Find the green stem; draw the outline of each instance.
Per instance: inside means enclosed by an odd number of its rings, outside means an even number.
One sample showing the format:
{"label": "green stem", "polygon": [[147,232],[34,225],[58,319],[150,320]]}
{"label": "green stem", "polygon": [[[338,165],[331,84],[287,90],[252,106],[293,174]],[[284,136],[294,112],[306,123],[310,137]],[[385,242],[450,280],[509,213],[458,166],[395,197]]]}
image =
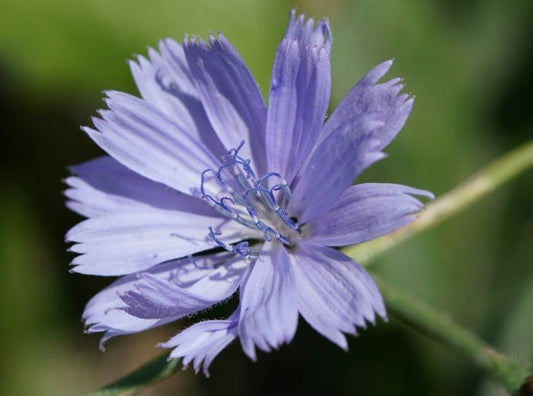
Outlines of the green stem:
{"label": "green stem", "polygon": [[412,325],[415,329],[420,330],[454,348],[470,358],[479,366],[490,373],[504,384],[505,388],[511,393],[525,392],[520,388],[525,386],[527,376],[533,372],[532,368],[509,357],[495,350],[474,334],[456,323],[452,319],[436,310],[423,301],[397,288],[379,277],[374,276],[381,290],[388,307],[391,313]]}
{"label": "green stem", "polygon": [[353,258],[362,264],[368,264],[384,253],[398,244],[414,235],[443,221],[463,210],[521,172],[533,165],[533,140],[506,154],[484,168],[469,179],[428,205],[426,209],[420,213],[419,217],[408,225],[394,232],[361,244],[345,248],[344,253]]}

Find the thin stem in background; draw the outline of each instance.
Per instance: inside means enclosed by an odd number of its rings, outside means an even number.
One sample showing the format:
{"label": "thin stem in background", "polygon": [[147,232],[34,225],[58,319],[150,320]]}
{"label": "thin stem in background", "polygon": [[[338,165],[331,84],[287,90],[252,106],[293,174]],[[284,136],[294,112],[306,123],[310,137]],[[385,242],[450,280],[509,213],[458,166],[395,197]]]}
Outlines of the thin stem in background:
{"label": "thin stem in background", "polygon": [[476,335],[456,323],[448,316],[436,310],[423,301],[398,288],[379,277],[374,277],[379,286],[388,307],[392,314],[412,326],[417,330],[421,331],[455,349],[471,359],[479,366],[499,380],[510,393],[517,393],[526,382],[526,378],[532,373],[533,369],[526,364],[515,360],[495,350]]}

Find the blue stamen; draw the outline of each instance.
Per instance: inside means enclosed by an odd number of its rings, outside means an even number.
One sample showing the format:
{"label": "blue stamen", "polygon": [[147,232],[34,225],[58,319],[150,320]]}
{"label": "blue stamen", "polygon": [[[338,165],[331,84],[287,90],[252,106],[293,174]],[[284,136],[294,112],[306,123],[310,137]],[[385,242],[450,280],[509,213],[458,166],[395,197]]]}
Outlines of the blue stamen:
{"label": "blue stamen", "polygon": [[195,260],[192,254],[191,253],[188,257],[189,261],[194,265],[196,269],[204,270],[206,269],[210,269],[209,267],[204,265],[204,266],[199,265]]}
{"label": "blue stamen", "polygon": [[285,210],[278,206],[275,210],[276,210],[277,215],[292,229],[300,233],[301,229],[299,225],[290,218],[288,214]]}
{"label": "blue stamen", "polygon": [[[247,197],[249,193],[254,192],[259,192],[266,199],[264,200],[272,210],[274,210],[280,219],[293,230],[300,232],[300,228],[298,224],[293,221],[289,216],[286,211],[279,206],[275,197],[271,189],[270,191],[260,188],[255,188],[249,190],[244,193],[244,195],[246,206],[251,217],[257,216],[258,214],[256,210],[249,202]],[[275,234],[280,235],[279,232]]]}
{"label": "blue stamen", "polygon": [[263,183],[265,181],[272,177],[276,177],[280,179],[280,180],[284,180],[281,175],[275,172],[270,172],[260,177],[255,183],[256,187],[261,186]]}
{"label": "blue stamen", "polygon": [[282,190],[287,198],[288,199],[290,199],[292,192],[286,181],[286,180],[283,179],[281,183],[275,185],[271,188],[271,192],[276,191]]}
{"label": "blue stamen", "polygon": [[210,270],[219,268],[222,264],[222,262],[218,263],[214,263],[213,265],[209,265],[207,264],[201,265],[197,263],[193,255],[191,254],[187,256],[189,260],[189,262],[193,264],[196,269],[203,270]]}
{"label": "blue stamen", "polygon": [[219,239],[218,236],[223,235],[219,232],[214,232],[212,228],[213,227],[209,227],[209,232],[208,236],[218,245],[226,250],[230,252],[236,253],[245,258],[253,260],[257,258],[258,254],[250,249],[249,244],[246,240],[233,245],[232,244],[228,244]]}
{"label": "blue stamen", "polygon": [[[301,229],[298,223],[292,219],[283,207],[287,204],[291,194],[291,190],[287,182],[279,173],[271,172],[257,178],[250,165],[250,161],[239,156],[239,152],[244,144],[244,140],[237,148],[229,150],[226,154],[221,157],[222,163],[218,170],[208,169],[202,172],[200,190],[202,197],[219,213],[247,227],[261,232],[265,241],[269,242],[275,239],[286,245],[291,245],[290,230],[300,233]],[[251,250],[247,241],[243,241],[236,244],[227,244],[217,237],[222,234],[214,232],[210,227],[209,237],[219,246],[230,252],[249,258],[257,258],[257,253]],[[218,192],[215,196],[206,191],[206,184],[211,180],[218,184]],[[287,233],[277,231],[276,226],[281,226]],[[277,179],[276,184],[270,183],[273,178]],[[208,180],[208,174],[213,176]],[[211,191],[214,186],[209,186]]]}

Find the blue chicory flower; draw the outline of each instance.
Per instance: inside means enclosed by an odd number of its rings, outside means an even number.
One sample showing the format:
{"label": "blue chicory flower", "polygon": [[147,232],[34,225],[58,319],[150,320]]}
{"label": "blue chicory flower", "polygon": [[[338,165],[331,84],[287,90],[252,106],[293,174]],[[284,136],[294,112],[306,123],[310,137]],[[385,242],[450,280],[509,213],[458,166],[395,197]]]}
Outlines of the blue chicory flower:
{"label": "blue chicory flower", "polygon": [[108,155],[71,168],[74,175],[66,179],[69,208],[88,218],[71,229],[66,237],[78,255],[72,262],[75,273],[120,277],[90,300],[83,315],[89,333],[103,332],[102,344],[113,336],[140,332],[205,310],[238,293],[239,307],[227,319],[198,321],[160,346],[171,349],[170,358],[183,357],[184,366],[192,361],[197,372],[202,366],[205,374],[216,355],[237,337],[245,353],[255,361],[257,348],[266,352],[292,340],[300,315],[317,331],[342,348],[347,348],[345,334],[387,315],[382,298],[372,278],[355,262],[334,248],[364,242],[408,224],[424,206],[414,195],[433,197],[429,192],[395,184],[352,184],[353,180],[369,165],[384,157],[382,151],[402,128],[413,106],[413,98],[400,93],[403,87],[399,78],[377,83],[393,64],[390,60],[375,67],[355,85],[324,124],[330,93],[330,61],[331,33],[326,19],[316,23],[292,12],[287,30],[275,56],[268,106],[243,60],[222,34],[211,35],[208,44],[199,38],[186,38],[182,46],[168,38],[159,43],[159,52],[150,48],[148,58],[140,56],[129,64],[142,98],[115,91],[107,92],[107,110],[101,110],[93,128],[82,128]]}

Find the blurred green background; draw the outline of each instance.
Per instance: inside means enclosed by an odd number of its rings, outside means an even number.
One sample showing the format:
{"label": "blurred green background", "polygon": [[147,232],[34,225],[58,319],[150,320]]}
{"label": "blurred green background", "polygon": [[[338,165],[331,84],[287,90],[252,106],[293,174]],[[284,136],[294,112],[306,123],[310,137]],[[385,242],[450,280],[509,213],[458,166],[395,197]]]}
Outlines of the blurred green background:
{"label": "blurred green background", "polygon": [[[86,301],[111,280],[67,273],[71,255],[66,252],[62,235],[81,218],[64,208],[62,179],[68,175],[65,167],[100,155],[99,149],[79,130],[102,105],[102,90],[113,89],[136,93],[126,62],[167,36],[180,40],[187,33],[203,35],[220,30],[235,44],[267,95],[272,60],[292,7],[318,18],[328,15],[334,35],[332,58],[333,85],[332,106],[375,64],[395,56],[396,62],[389,77],[402,76],[416,99],[416,106],[404,130],[387,150],[390,157],[367,170],[362,179],[408,184],[442,194],[494,158],[530,139],[533,133],[533,2],[529,0],[347,0],[309,1],[230,0],[182,2],[167,0],[0,0],[0,148],[1,152],[0,239],[0,297],[2,358],[0,362],[0,395],[81,395],[119,377],[161,352],[153,346],[176,332],[184,323],[171,325],[147,333],[109,341],[105,354],[98,351],[98,335],[84,335],[80,316]],[[388,253],[373,267],[387,278],[411,290],[509,354],[533,362],[533,172],[529,170],[464,213]],[[504,393],[466,360],[393,319],[362,332],[358,338],[350,337],[350,350],[347,354],[301,323],[294,342],[271,354],[260,354],[258,363],[249,362],[236,342],[214,361],[209,380],[189,369],[146,391],[142,395],[273,395],[496,395]]]}

